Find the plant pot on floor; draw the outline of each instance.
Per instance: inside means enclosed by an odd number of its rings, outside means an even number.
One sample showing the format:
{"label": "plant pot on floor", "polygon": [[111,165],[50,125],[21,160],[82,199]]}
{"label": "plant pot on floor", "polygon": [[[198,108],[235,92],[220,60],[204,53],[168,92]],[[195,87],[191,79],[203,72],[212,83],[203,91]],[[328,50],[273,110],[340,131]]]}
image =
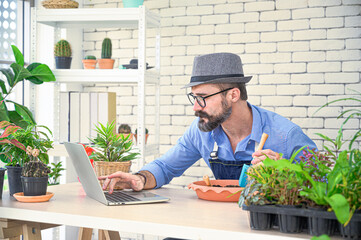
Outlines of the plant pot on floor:
{"label": "plant pot on floor", "polygon": [[23,187],[24,196],[38,196],[45,195],[47,190],[48,178],[48,176],[44,177],[27,177],[21,176]]}
{"label": "plant pot on floor", "polygon": [[99,68],[102,69],[113,69],[114,64],[115,60],[113,59],[100,59],[98,60]]}
{"label": "plant pot on floor", "polygon": [[21,177],[22,167],[18,166],[6,166],[7,170],[8,177],[9,191],[11,196],[16,193],[18,192],[22,192],[23,190],[21,179]]}
{"label": "plant pot on floor", "polygon": [[70,69],[71,65],[72,57],[55,57],[56,69]]}
{"label": "plant pot on floor", "polygon": [[0,199],[2,199],[3,188],[4,178],[5,173],[6,169],[4,168],[0,168]]}

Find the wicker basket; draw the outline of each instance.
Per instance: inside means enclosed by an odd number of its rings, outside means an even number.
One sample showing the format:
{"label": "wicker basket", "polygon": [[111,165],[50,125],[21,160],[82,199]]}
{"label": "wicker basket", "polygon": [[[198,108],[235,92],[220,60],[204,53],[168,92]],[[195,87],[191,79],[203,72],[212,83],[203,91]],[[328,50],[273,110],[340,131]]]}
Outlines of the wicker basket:
{"label": "wicker basket", "polygon": [[71,8],[78,8],[79,4],[78,2],[70,0],[47,0],[42,2],[42,6],[45,8],[52,9]]}
{"label": "wicker basket", "polygon": [[[112,162],[98,161],[94,161],[94,166],[95,172],[97,177],[109,175],[118,171],[127,172],[127,174],[130,170],[131,165],[131,161],[119,162]],[[99,180],[101,185],[103,185],[104,180]],[[116,187],[113,189],[122,189],[117,187]]]}

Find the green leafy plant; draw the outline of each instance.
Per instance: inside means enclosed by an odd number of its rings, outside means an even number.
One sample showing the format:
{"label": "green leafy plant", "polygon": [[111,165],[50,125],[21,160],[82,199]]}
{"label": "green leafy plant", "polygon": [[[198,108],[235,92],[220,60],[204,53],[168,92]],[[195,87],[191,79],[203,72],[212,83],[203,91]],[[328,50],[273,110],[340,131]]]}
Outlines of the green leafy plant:
{"label": "green leafy plant", "polygon": [[[39,150],[39,155],[36,157],[45,164],[49,164],[49,157],[47,153],[49,149],[53,148],[52,144],[53,142],[49,137],[47,133],[41,130],[46,130],[52,137],[52,132],[45,126],[40,125],[38,126],[34,125],[30,125],[25,129],[19,129],[14,133],[13,133],[11,137],[12,141],[15,140],[26,146],[30,146],[31,148]],[[7,156],[1,156],[0,159],[8,165],[17,166],[24,166],[24,163],[30,161],[28,155],[25,150],[25,146],[23,150],[11,144],[4,145],[0,145],[0,152],[7,152]]]}
{"label": "green leafy plant", "polygon": [[59,57],[71,57],[72,54],[71,47],[68,41],[63,39],[59,41],[55,44],[54,51],[54,56]]}
{"label": "green leafy plant", "polygon": [[49,183],[50,185],[54,185],[59,184],[59,180],[58,180],[61,175],[61,171],[65,170],[62,166],[62,162],[60,161],[57,163],[51,163],[51,166],[47,167],[51,170],[49,174]]}
{"label": "green leafy plant", "polygon": [[[0,145],[10,145],[14,147],[14,148],[18,148],[21,150],[25,151],[25,146],[17,140],[15,139],[11,139],[11,134],[13,134],[21,128],[12,124],[9,122],[5,121],[1,121],[0,124],[0,129],[4,131],[2,133],[0,136]],[[8,152],[9,151],[0,151],[1,158],[2,157],[7,157],[11,159],[11,157]]]}
{"label": "green leafy plant", "polygon": [[[2,79],[0,79],[0,121],[7,121],[13,123],[18,126],[25,128],[30,124],[35,124],[35,120],[32,114],[28,108],[7,98],[13,91],[17,84],[25,80],[27,80],[34,84],[40,85],[44,82],[48,82],[55,81],[55,76],[47,65],[35,62],[31,64],[25,68],[24,58],[23,55],[15,45],[11,45],[14,55],[16,62],[12,63],[9,69],[0,69],[1,73],[5,76],[6,82]],[[13,105],[15,110],[9,110],[9,105]]]}
{"label": "green leafy plant", "polygon": [[132,142],[133,141],[129,140],[130,134],[126,138],[121,134],[119,135],[115,134],[115,126],[113,121],[109,126],[108,122],[106,125],[99,123],[99,126],[96,126],[97,137],[93,139],[89,138],[92,144],[94,144],[96,150],[92,154],[89,158],[93,159],[95,161],[101,161],[116,162],[129,161],[134,159],[140,154],[137,152],[130,152],[132,149]]}

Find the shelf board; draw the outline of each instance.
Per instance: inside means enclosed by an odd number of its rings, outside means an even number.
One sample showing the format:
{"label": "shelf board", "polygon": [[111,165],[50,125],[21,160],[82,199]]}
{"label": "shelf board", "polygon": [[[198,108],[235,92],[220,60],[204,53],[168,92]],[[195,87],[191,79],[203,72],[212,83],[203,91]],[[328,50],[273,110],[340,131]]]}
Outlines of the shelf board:
{"label": "shelf board", "polygon": [[[99,27],[114,28],[138,28],[138,24],[141,12],[142,5],[140,8],[87,8],[65,9],[36,9],[36,22],[54,27],[67,28],[95,28]],[[145,9],[145,11],[147,22],[147,27],[156,27],[160,26],[160,17],[157,15]]]}
{"label": "shelf board", "polygon": [[[75,83],[86,84],[90,83],[99,84],[104,83],[108,84],[127,83],[138,83],[140,74],[137,69],[54,69],[53,72],[56,78],[56,83]],[[144,77],[145,79],[145,83],[150,83],[157,84],[159,80],[159,74],[154,70],[147,70]]]}

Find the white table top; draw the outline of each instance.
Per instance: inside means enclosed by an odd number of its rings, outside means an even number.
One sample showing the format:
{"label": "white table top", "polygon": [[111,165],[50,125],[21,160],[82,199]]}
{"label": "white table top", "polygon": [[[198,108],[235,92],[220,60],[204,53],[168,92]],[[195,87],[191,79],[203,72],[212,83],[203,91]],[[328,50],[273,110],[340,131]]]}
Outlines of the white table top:
{"label": "white table top", "polygon": [[240,209],[236,203],[206,201],[197,198],[196,194],[193,190],[164,188],[151,191],[157,194],[169,197],[171,201],[164,203],[159,203],[136,205],[106,206],[86,196],[79,182],[49,187],[47,191],[55,193],[54,197],[48,202],[40,203],[22,203],[9,196],[8,192],[3,192],[3,198],[0,202],[0,218],[14,219],[21,220],[74,226],[144,234],[193,239],[240,239],[246,237],[253,240],[258,239],[310,239],[310,235],[302,234],[284,234],[274,230],[270,231],[254,231],[249,228],[247,212]]}

